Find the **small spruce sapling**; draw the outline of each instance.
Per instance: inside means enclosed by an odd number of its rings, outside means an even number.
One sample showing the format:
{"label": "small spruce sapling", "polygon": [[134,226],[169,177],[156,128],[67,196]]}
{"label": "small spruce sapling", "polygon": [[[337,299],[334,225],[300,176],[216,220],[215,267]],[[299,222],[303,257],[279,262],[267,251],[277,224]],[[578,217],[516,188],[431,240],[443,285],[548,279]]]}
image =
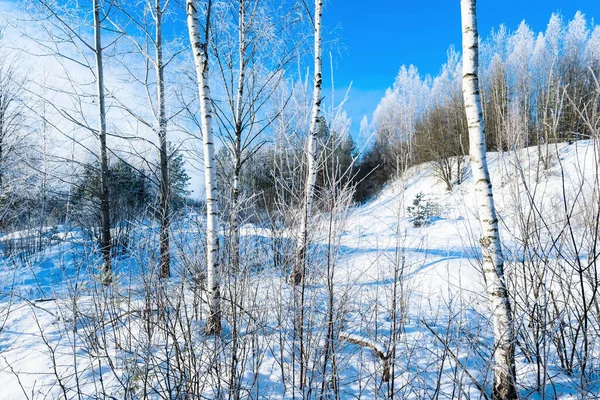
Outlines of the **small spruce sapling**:
{"label": "small spruce sapling", "polygon": [[435,203],[425,199],[425,195],[423,192],[419,192],[415,197],[413,201],[412,205],[407,207],[407,212],[409,216],[409,220],[413,225],[416,228],[427,226],[431,223],[431,220],[435,213],[436,206]]}

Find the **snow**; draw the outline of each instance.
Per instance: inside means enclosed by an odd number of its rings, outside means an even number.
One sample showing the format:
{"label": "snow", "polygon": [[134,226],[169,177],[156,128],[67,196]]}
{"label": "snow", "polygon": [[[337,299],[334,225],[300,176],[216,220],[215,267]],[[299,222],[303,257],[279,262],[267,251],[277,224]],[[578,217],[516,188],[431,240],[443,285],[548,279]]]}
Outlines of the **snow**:
{"label": "snow", "polygon": [[[472,197],[472,181],[467,170],[465,181],[447,193],[445,185],[436,178],[430,163],[409,169],[402,178],[390,183],[372,202],[335,216],[334,252],[328,254],[327,214],[315,219],[310,281],[306,296],[306,312],[315,316],[307,328],[316,332],[309,340],[311,362],[323,362],[318,352],[326,342],[327,282],[326,260],[329,254],[334,296],[333,309],[344,317],[335,324],[346,337],[361,341],[388,355],[395,345],[394,381],[397,398],[450,397],[482,396],[470,376],[489,390],[491,383],[490,361],[492,348],[489,308],[479,267],[478,224]],[[45,233],[53,233],[55,241],[41,253],[4,263],[0,268],[0,399],[83,397],[134,398],[140,395],[142,364],[149,353],[162,360],[148,366],[158,378],[167,359],[174,357],[173,340],[178,341],[185,354],[194,354],[202,363],[196,368],[204,373],[198,386],[206,397],[213,398],[228,387],[216,383],[229,372],[212,373],[210,348],[234,340],[230,319],[220,340],[202,336],[202,311],[189,327],[179,326],[173,337],[158,334],[152,346],[145,349],[143,315],[159,315],[159,310],[146,305],[160,293],[143,294],[151,279],[151,265],[156,256],[148,243],[156,229],[146,226],[137,230],[136,242],[143,251],[116,259],[117,278],[112,288],[101,287],[95,278],[100,259],[86,244],[82,232],[56,227],[43,228]],[[547,149],[534,147],[513,152],[488,154],[488,159],[508,262],[522,259],[518,214],[527,209],[531,197],[549,224],[542,241],[564,226],[563,180],[568,204],[574,204],[572,215],[578,240],[584,240],[585,212],[596,177],[596,148],[590,141],[550,145],[550,168],[540,168],[540,156]],[[281,376],[293,376],[292,342],[279,340],[291,334],[293,292],[280,272],[264,266],[271,262],[271,230],[246,224],[242,229],[247,257],[253,257],[252,273],[226,279],[240,279],[230,298],[239,298],[239,305],[232,301],[241,322],[240,346],[246,346],[238,384],[249,387],[248,397],[295,398],[302,394]],[[385,398],[380,361],[372,352],[352,343],[337,343],[336,355],[341,398]],[[161,290],[174,295],[166,310],[182,307],[191,313],[201,301],[187,287],[195,253],[202,254],[198,236],[202,219],[194,214],[177,230],[182,251],[191,260],[175,269],[174,276]],[[549,357],[547,398],[595,398],[600,395],[600,386],[593,378],[583,394],[579,375],[565,373],[555,357]],[[414,228],[405,211],[419,192],[438,205],[440,212],[427,227]],[[536,389],[536,367],[517,348],[517,365],[520,393],[531,398],[544,398]],[[40,231],[23,231],[0,237],[2,247],[9,240],[36,237]],[[168,391],[156,377],[149,398],[160,398]],[[315,369],[309,377],[315,388],[321,388],[321,377]],[[395,317],[391,307],[394,289],[398,292]],[[282,232],[280,237],[289,240],[294,233]],[[457,359],[445,351],[443,340]]]}

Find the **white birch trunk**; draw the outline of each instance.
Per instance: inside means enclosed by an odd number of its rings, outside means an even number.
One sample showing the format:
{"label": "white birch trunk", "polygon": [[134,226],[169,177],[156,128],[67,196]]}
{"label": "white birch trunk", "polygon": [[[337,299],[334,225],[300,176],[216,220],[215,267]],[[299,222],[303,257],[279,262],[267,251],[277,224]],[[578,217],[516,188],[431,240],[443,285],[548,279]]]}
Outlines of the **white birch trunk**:
{"label": "white birch trunk", "polygon": [[205,35],[205,43],[202,42],[198,18],[197,0],[186,0],[187,20],[191,46],[193,51],[197,75],[204,150],[204,161],[206,196],[207,214],[207,266],[208,310],[206,333],[218,335],[221,331],[221,315],[219,269],[219,226],[217,196],[215,162],[212,123],[212,117],[213,113],[208,79],[209,75],[208,52],[208,37],[211,1],[208,1],[208,12]]}
{"label": "white birch trunk", "polygon": [[100,144],[101,193],[100,205],[101,209],[102,236],[101,239],[101,251],[103,258],[103,264],[102,281],[108,284],[111,280],[111,252],[110,219],[109,190],[108,185],[108,164],[106,140],[106,117],[104,87],[103,60],[102,54],[100,15],[100,8],[98,0],[93,1],[95,47],[96,72],[99,124],[99,129],[98,133]]}
{"label": "white birch trunk", "polygon": [[307,153],[308,163],[308,168],[305,187],[305,196],[299,238],[296,251],[296,259],[292,276],[292,282],[296,285],[300,284],[304,278],[305,272],[307,246],[308,244],[308,224],[310,219],[312,204],[314,196],[317,172],[317,133],[320,123],[320,112],[322,97],[322,53],[321,40],[322,0],[315,0],[314,31],[314,82],[312,104],[311,120],[309,129]]}
{"label": "white birch trunk", "polygon": [[461,0],[461,8],[463,43],[463,94],[468,125],[470,148],[470,161],[474,183],[474,193],[479,214],[481,229],[481,242],[483,262],[483,270],[487,288],[487,293],[492,306],[494,326],[495,361],[493,399],[517,399],[515,380],[514,337],[511,307],[504,280],[503,260],[496,213],[491,182],[487,164],[485,136],[478,78],[478,38],[476,20],[476,0]]}

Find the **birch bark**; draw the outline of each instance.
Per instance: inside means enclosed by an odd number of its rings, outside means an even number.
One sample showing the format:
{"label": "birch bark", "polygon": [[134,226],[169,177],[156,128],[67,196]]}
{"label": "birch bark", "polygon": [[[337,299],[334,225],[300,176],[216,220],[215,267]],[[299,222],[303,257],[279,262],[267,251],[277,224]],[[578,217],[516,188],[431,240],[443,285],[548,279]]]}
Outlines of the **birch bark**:
{"label": "birch bark", "polygon": [[208,0],[208,6],[205,30],[205,41],[202,40],[199,24],[197,4],[196,0],[186,0],[187,22],[191,46],[193,51],[198,83],[203,142],[207,216],[207,268],[208,304],[208,314],[206,328],[206,333],[217,335],[221,333],[220,281],[219,276],[219,225],[216,181],[215,158],[212,125],[212,102],[208,79],[209,75],[208,50],[210,15],[212,1]]}
{"label": "birch bark", "polygon": [[298,285],[303,281],[305,273],[307,245],[308,245],[308,225],[310,218],[315,189],[317,170],[317,133],[320,123],[320,116],[322,97],[322,61],[321,28],[322,12],[323,0],[315,0],[314,27],[314,82],[312,103],[311,120],[309,130],[307,151],[308,165],[305,188],[305,194],[299,238],[297,244],[295,261],[291,279],[294,285]]}
{"label": "birch bark", "polygon": [[514,351],[514,336],[511,306],[504,280],[503,259],[492,187],[486,157],[486,148],[482,110],[478,77],[478,37],[476,19],[476,0],[461,0],[462,33],[463,37],[463,94],[468,125],[470,148],[470,161],[474,183],[474,193],[479,214],[481,229],[481,243],[483,262],[483,270],[487,288],[488,297],[492,307],[494,326],[494,384],[493,399],[517,399]]}

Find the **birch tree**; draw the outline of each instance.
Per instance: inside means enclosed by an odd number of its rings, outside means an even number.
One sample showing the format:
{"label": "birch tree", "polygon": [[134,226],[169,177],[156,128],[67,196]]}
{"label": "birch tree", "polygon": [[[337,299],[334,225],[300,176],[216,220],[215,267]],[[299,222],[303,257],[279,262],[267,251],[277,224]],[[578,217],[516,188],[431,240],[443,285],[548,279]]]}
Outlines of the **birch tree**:
{"label": "birch tree", "polygon": [[306,153],[308,166],[305,184],[305,195],[303,207],[299,237],[296,250],[296,258],[293,269],[291,280],[294,285],[298,285],[303,281],[305,273],[306,257],[308,242],[308,225],[310,218],[315,189],[317,173],[317,157],[318,153],[317,144],[317,135],[319,127],[321,123],[322,81],[322,59],[321,30],[322,10],[323,4],[322,0],[315,0],[315,6],[313,19],[312,19],[314,31],[314,72],[311,120],[309,128],[307,149]]}
{"label": "birch tree", "polygon": [[155,26],[155,31],[154,44],[156,53],[154,63],[156,74],[157,87],[156,91],[157,101],[157,112],[156,118],[158,122],[157,127],[160,173],[160,201],[159,205],[160,227],[160,276],[165,278],[170,276],[170,254],[169,231],[170,224],[169,211],[169,194],[170,190],[168,164],[167,143],[166,135],[167,131],[167,121],[165,107],[165,95],[164,72],[162,27],[162,18],[169,1],[163,6],[160,0],[156,0],[154,12]]}
{"label": "birch tree", "polygon": [[486,156],[486,149],[483,118],[478,77],[478,37],[476,19],[476,0],[461,0],[462,33],[463,37],[463,94],[469,134],[470,161],[474,183],[474,193],[480,220],[484,278],[486,283],[488,296],[492,306],[494,326],[494,374],[493,395],[495,399],[517,399],[514,351],[514,336],[511,306],[504,279],[503,260],[492,187]]}
{"label": "birch tree", "polygon": [[[143,56],[146,62],[146,69],[142,72],[144,78],[134,78],[144,83],[152,115],[149,119],[125,105],[121,105],[128,113],[144,125],[148,126],[155,132],[157,140],[156,145],[158,156],[158,175],[159,197],[158,213],[160,224],[159,242],[160,254],[160,278],[169,278],[171,261],[170,252],[170,227],[171,223],[170,204],[172,200],[169,170],[169,158],[167,134],[168,125],[173,116],[167,116],[165,79],[165,69],[181,53],[181,49],[165,56],[165,42],[163,38],[163,19],[171,4],[171,0],[147,0],[144,4],[141,17],[137,15],[136,10],[130,10],[127,4],[113,1],[112,5],[118,8],[125,17],[125,28],[111,18],[110,22],[119,33],[129,38],[137,52]],[[152,81],[150,70],[154,69],[154,81]],[[148,24],[144,21],[149,14],[151,20]],[[131,74],[135,74],[131,68],[125,67]],[[155,84],[155,93],[149,89]]]}
{"label": "birch tree", "polygon": [[219,223],[217,197],[215,158],[212,125],[212,117],[213,113],[209,82],[209,59],[208,55],[210,23],[212,0],[207,0],[206,20],[203,39],[200,29],[198,14],[198,6],[196,0],[186,0],[187,23],[190,41],[193,53],[197,77],[203,141],[203,145],[207,218],[207,268],[208,304],[208,314],[205,333],[217,335],[221,333],[221,315],[219,269]]}
{"label": "birch tree", "polygon": [[[244,92],[246,84],[246,74],[249,60],[246,52],[250,46],[247,40],[247,35],[248,25],[246,11],[247,4],[245,0],[240,0],[238,4],[238,35],[239,39],[238,56],[238,74],[237,93],[235,96],[235,101],[230,101],[233,117],[233,127],[234,135],[231,137],[233,161],[233,181],[231,195],[230,227],[231,233],[231,257],[232,269],[236,272],[239,268],[239,211],[240,189],[240,178],[242,163],[242,138],[244,127],[243,115],[244,111]],[[232,93],[235,89],[231,87]]]}
{"label": "birch tree", "polygon": [[[36,0],[32,3],[39,6],[38,10],[32,10],[33,21],[38,21],[34,28],[23,33],[35,41],[42,54],[37,55],[54,57],[59,63],[63,71],[66,87],[48,87],[55,93],[68,96],[74,103],[74,110],[66,110],[64,104],[59,105],[54,102],[48,102],[49,107],[64,119],[75,127],[90,133],[99,144],[98,152],[92,150],[88,143],[69,135],[55,123],[52,127],[97,158],[99,167],[96,174],[100,177],[101,187],[97,208],[100,222],[100,251],[102,259],[101,281],[107,285],[112,279],[111,259],[110,200],[108,178],[107,120],[104,71],[104,48],[102,42],[102,22],[105,16],[99,0],[93,0],[90,10],[81,11],[88,16],[91,14],[93,26],[93,40],[88,36],[84,19],[79,14],[79,9],[71,9],[46,0]],[[73,70],[81,69],[93,77],[93,82],[82,84],[75,79]],[[88,121],[89,114],[94,116],[94,122]],[[87,90],[93,86],[95,91]],[[113,40],[107,47],[114,45]],[[45,122],[50,120],[44,117]],[[91,99],[91,103],[86,100]]]}
{"label": "birch tree", "polygon": [[[265,143],[263,134],[273,123],[280,111],[271,101],[285,77],[285,71],[293,58],[298,44],[287,35],[294,24],[295,15],[289,10],[287,5],[273,6],[269,0],[239,0],[222,6],[212,18],[219,23],[213,24],[212,46],[216,61],[219,90],[223,95],[215,101],[215,114],[218,119],[219,132],[231,160],[231,175],[222,189],[229,188],[229,248],[231,267],[233,271],[238,271],[240,262],[240,228],[247,202],[242,189],[242,177],[247,163]],[[222,211],[226,210],[226,204],[222,204]]]}
{"label": "birch tree", "polygon": [[111,282],[111,259],[110,212],[108,178],[108,160],[106,140],[106,114],[104,88],[103,55],[101,28],[100,9],[99,0],[93,0],[94,26],[94,51],[96,63],[96,79],[99,127],[98,128],[98,136],[100,145],[101,196],[100,201],[102,230],[101,241],[101,251],[103,258],[103,274],[102,278],[104,282]]}

